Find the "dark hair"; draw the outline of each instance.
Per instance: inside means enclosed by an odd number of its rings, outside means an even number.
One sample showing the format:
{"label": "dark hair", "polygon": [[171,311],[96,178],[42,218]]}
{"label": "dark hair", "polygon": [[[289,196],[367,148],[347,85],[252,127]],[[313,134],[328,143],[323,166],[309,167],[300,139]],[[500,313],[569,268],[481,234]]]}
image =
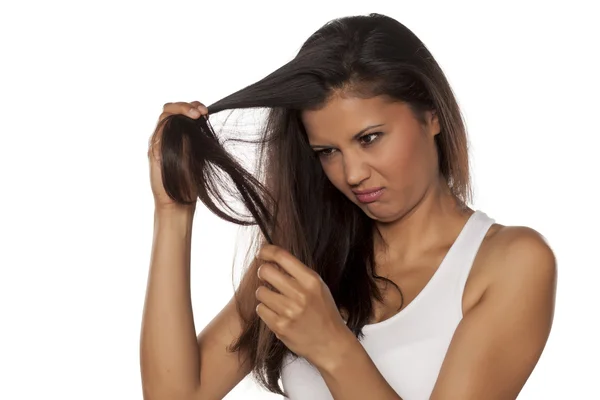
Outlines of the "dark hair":
{"label": "dark hair", "polygon": [[[348,326],[359,338],[373,311],[372,299],[383,301],[377,280],[388,280],[375,274],[373,233],[378,233],[373,221],[328,180],[317,157],[308,144],[307,134],[300,118],[302,110],[319,110],[335,92],[365,98],[380,96],[407,104],[421,123],[425,124],[424,111],[436,111],[442,131],[435,138],[439,159],[439,170],[454,196],[464,205],[471,200],[466,130],[456,99],[444,74],[425,45],[406,27],[392,18],[379,14],[341,18],[330,21],[310,36],[292,60],[264,78],[208,106],[209,115],[228,109],[267,108],[268,114],[259,144],[259,169],[253,175],[241,166],[225,149],[206,118],[192,119],[183,115],[169,116],[159,126],[164,126],[161,149],[163,182],[168,195],[178,203],[196,203],[194,192],[208,208],[223,219],[241,225],[257,225],[261,229],[253,239],[260,244],[270,243],[283,247],[320,275],[329,288],[339,309],[346,311]],[[235,294],[237,307],[244,324],[243,332],[230,349],[248,355],[244,362],[251,362],[253,374],[260,384],[273,393],[286,395],[278,385],[284,356],[291,352],[266,326],[254,311],[258,302],[253,293],[260,284],[256,275],[258,262],[253,256]],[[219,189],[230,188],[220,172],[225,172],[235,187],[234,195],[238,195],[251,215],[245,217],[229,206]]]}

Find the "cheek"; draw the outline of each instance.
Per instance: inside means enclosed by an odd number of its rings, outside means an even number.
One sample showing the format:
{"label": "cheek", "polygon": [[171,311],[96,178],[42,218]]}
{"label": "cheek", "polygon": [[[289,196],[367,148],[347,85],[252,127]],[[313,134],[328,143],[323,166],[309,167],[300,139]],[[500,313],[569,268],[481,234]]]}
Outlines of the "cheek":
{"label": "cheek", "polygon": [[[414,164],[415,160],[415,152],[413,148],[408,146],[388,146],[377,156],[377,164],[382,172],[386,174],[389,178],[393,178],[393,176],[400,174],[404,174],[408,172]],[[390,174],[394,174],[391,177]]]}
{"label": "cheek", "polygon": [[413,138],[405,140],[399,140],[384,146],[377,156],[377,170],[384,176],[384,181],[390,185],[399,189],[412,187],[417,182],[422,182],[428,173],[427,168],[429,158],[424,149],[423,142],[422,144],[414,134]]}
{"label": "cheek", "polygon": [[401,142],[391,143],[388,145],[383,147],[380,153],[377,157],[377,163],[382,173],[390,180],[397,180],[411,174],[411,171],[414,170],[415,163],[418,162],[418,150],[414,144],[408,141]]}

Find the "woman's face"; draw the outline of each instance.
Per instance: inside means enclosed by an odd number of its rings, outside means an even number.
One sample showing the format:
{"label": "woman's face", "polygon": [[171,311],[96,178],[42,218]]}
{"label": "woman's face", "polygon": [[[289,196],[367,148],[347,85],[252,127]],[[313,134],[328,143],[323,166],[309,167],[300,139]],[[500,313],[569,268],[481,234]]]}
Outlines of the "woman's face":
{"label": "woman's face", "polygon": [[[303,111],[302,118],[311,147],[318,152],[321,165],[332,184],[365,212],[369,217],[382,222],[391,222],[404,214],[423,197],[428,187],[438,182],[437,153],[433,137],[440,132],[438,117],[431,113],[426,114],[427,126],[423,127],[415,117],[407,104],[386,102],[381,96],[368,99],[335,96],[322,109],[315,111]],[[369,202],[361,202],[353,190],[365,190],[384,187],[378,199],[362,199]],[[355,138],[358,132],[363,132]]]}

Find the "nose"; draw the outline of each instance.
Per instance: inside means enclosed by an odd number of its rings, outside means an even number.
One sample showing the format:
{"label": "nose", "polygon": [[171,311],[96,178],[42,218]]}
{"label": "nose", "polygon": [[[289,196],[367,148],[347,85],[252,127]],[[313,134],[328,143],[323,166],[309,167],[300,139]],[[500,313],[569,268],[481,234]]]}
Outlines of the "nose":
{"label": "nose", "polygon": [[370,168],[367,162],[362,158],[358,155],[346,154],[343,161],[344,163],[344,171],[346,179],[347,184],[352,187],[359,186],[361,182],[362,182],[370,177]]}

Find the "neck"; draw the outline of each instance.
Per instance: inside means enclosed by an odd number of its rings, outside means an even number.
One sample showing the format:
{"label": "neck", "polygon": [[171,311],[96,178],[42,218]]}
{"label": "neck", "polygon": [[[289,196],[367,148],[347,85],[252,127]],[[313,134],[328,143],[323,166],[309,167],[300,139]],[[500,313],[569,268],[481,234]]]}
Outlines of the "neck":
{"label": "neck", "polygon": [[391,262],[399,266],[412,264],[426,253],[454,240],[466,220],[474,211],[468,207],[464,206],[454,197],[444,180],[440,179],[427,190],[422,198],[415,204],[409,208],[398,218],[394,221],[389,223],[376,223],[382,237],[375,233],[374,237],[375,243],[375,252],[378,262],[384,263]]}

